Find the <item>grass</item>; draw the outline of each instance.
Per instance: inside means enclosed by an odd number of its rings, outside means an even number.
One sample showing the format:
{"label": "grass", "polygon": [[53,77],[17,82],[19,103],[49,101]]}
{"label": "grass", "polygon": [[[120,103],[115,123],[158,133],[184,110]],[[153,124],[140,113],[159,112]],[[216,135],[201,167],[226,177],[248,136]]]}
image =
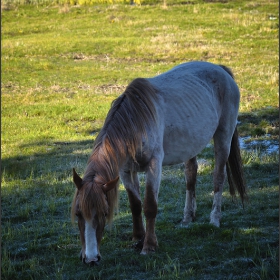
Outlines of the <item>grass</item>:
{"label": "grass", "polygon": [[[226,186],[224,191],[223,218],[220,229],[208,225],[213,196],[212,191],[213,150],[208,146],[199,157],[199,174],[197,190],[198,207],[197,220],[189,229],[180,228],[183,211],[185,193],[183,170],[180,165],[163,169],[156,228],[159,244],[158,252],[149,256],[142,256],[131,248],[131,219],[127,196],[122,185],[120,189],[120,208],[111,230],[107,229],[101,247],[103,258],[101,265],[93,268],[83,265],[78,258],[80,244],[77,227],[72,227],[70,219],[70,209],[74,188],[71,178],[71,170],[73,166],[82,174],[92,147],[93,140],[100,129],[111,103],[124,89],[131,80],[137,77],[150,77],[165,71],[182,62],[194,60],[203,60],[226,65],[232,68],[241,91],[241,102],[238,128],[242,137],[251,136],[250,141],[265,140],[278,141],[279,129],[278,100],[278,1],[234,1],[226,2],[197,0],[188,2],[168,1],[165,7],[162,2],[143,1],[141,6],[122,4],[106,5],[99,3],[89,6],[70,5],[62,2],[30,2],[24,6],[12,1],[2,3],[2,48],[1,65],[2,69],[1,90],[2,129],[1,148],[2,161],[1,214],[2,237],[1,266],[2,279],[278,279],[279,268],[278,191],[278,153],[268,154],[262,145],[257,149],[242,151],[247,184],[249,189],[250,201],[243,210],[238,200],[232,201]],[[144,175],[140,174],[140,180],[144,185]]]}

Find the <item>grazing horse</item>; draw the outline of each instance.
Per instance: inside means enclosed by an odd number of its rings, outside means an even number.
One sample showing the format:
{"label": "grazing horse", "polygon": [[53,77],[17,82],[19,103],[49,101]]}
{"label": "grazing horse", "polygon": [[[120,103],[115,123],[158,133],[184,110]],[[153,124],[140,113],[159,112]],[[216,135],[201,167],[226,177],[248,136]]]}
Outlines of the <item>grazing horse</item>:
{"label": "grazing horse", "polygon": [[[138,247],[142,248],[141,254],[147,254],[154,251],[158,245],[155,230],[155,224],[158,206],[158,197],[162,170],[162,166],[185,162],[186,196],[182,225],[186,226],[195,219],[196,205],[195,185],[198,167],[196,157],[213,137],[215,154],[214,183],[214,197],[212,209],[210,216],[210,223],[218,227],[220,226],[223,185],[227,174],[231,196],[235,194],[235,189],[239,192],[242,202],[247,197],[243,174],[237,131],[236,127],[240,95],[238,87],[235,82],[231,70],[225,66],[202,62],[189,62],[177,66],[167,72],[151,78],[137,78],[130,83],[124,92],[112,104],[103,126],[94,143],[93,151],[89,160],[82,180],[73,168],[73,180],[76,186],[76,191],[72,205],[72,219],[77,216],[82,246],[81,257],[84,263],[97,264],[101,258],[99,249],[106,222],[111,222],[118,202],[118,185],[120,176],[128,195],[133,221],[133,240],[139,241]],[[137,172],[146,172],[146,186],[143,207],[146,223],[145,229],[142,220],[142,203],[140,195]]]}

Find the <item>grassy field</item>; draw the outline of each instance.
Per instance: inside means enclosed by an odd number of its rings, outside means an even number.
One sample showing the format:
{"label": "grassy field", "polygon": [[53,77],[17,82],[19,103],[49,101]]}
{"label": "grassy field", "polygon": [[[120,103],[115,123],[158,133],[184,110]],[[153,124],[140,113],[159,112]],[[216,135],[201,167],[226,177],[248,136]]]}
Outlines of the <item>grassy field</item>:
{"label": "grassy field", "polygon": [[[278,1],[273,0],[235,1],[179,1],[153,2],[149,0],[133,6],[125,3],[106,5],[93,1],[91,6],[69,5],[70,1],[17,1],[1,1],[2,31],[1,68],[1,110],[2,114],[1,131],[1,225],[2,229],[1,264],[2,279],[207,279],[279,279],[279,205],[278,152],[269,152],[268,145],[278,143],[279,128],[278,87],[278,31],[279,26]],[[183,212],[185,191],[182,165],[164,168],[159,199],[159,212],[156,225],[159,247],[155,254],[143,256],[133,249],[131,239],[132,225],[127,196],[124,187],[120,185],[120,205],[112,229],[106,229],[101,248],[102,262],[98,267],[89,267],[81,263],[78,257],[80,246],[77,225],[72,226],[70,219],[70,206],[75,189],[71,177],[72,166],[82,175],[92,147],[93,141],[101,127],[112,102],[125,88],[130,81],[137,77],[150,77],[165,71],[177,64],[193,60],[203,60],[226,65],[232,68],[241,91],[240,115],[238,128],[247,148],[242,151],[246,178],[250,200],[243,209],[238,199],[232,202],[226,185],[224,194],[223,217],[220,229],[209,225],[209,217],[213,197],[212,190],[213,151],[210,145],[199,156],[199,174],[197,190],[198,209],[196,222],[187,229],[179,227]],[[144,185],[144,175],[140,174],[140,180]]]}

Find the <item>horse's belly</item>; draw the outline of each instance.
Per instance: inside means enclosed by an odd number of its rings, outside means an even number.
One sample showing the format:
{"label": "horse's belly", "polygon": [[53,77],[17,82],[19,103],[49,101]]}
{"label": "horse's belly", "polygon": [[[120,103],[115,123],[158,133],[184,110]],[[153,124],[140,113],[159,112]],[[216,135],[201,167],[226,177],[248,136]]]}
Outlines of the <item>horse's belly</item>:
{"label": "horse's belly", "polygon": [[163,146],[164,154],[163,165],[169,165],[181,163],[186,161],[190,159],[200,153],[211,140],[217,128],[219,120],[217,114],[213,112],[208,112],[207,117],[200,115],[196,115],[196,118],[189,117],[185,116],[185,119],[182,115],[180,120],[174,118],[174,115],[168,115],[168,122],[166,123],[163,141]]}
{"label": "horse's belly", "polygon": [[195,142],[191,139],[182,135],[180,135],[184,138],[178,139],[174,134],[174,137],[171,137],[164,145],[164,154],[163,165],[170,165],[185,162],[200,153],[206,146],[210,141],[212,137],[212,135],[206,135],[209,137],[203,137],[204,139],[197,142]]}

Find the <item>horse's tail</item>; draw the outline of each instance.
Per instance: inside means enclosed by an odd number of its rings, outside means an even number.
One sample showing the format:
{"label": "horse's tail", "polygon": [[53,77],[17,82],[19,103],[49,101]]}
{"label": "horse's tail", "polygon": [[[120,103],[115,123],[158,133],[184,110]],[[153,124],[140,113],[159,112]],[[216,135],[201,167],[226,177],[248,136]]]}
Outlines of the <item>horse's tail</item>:
{"label": "horse's tail", "polygon": [[230,152],[226,166],[228,181],[229,185],[230,193],[233,197],[235,194],[235,190],[237,190],[239,194],[242,201],[243,206],[244,204],[244,200],[247,200],[248,197],[247,197],[245,181],[244,177],[242,164],[242,160],[240,152],[239,142],[237,129],[236,127],[232,138],[232,140],[230,150]]}

